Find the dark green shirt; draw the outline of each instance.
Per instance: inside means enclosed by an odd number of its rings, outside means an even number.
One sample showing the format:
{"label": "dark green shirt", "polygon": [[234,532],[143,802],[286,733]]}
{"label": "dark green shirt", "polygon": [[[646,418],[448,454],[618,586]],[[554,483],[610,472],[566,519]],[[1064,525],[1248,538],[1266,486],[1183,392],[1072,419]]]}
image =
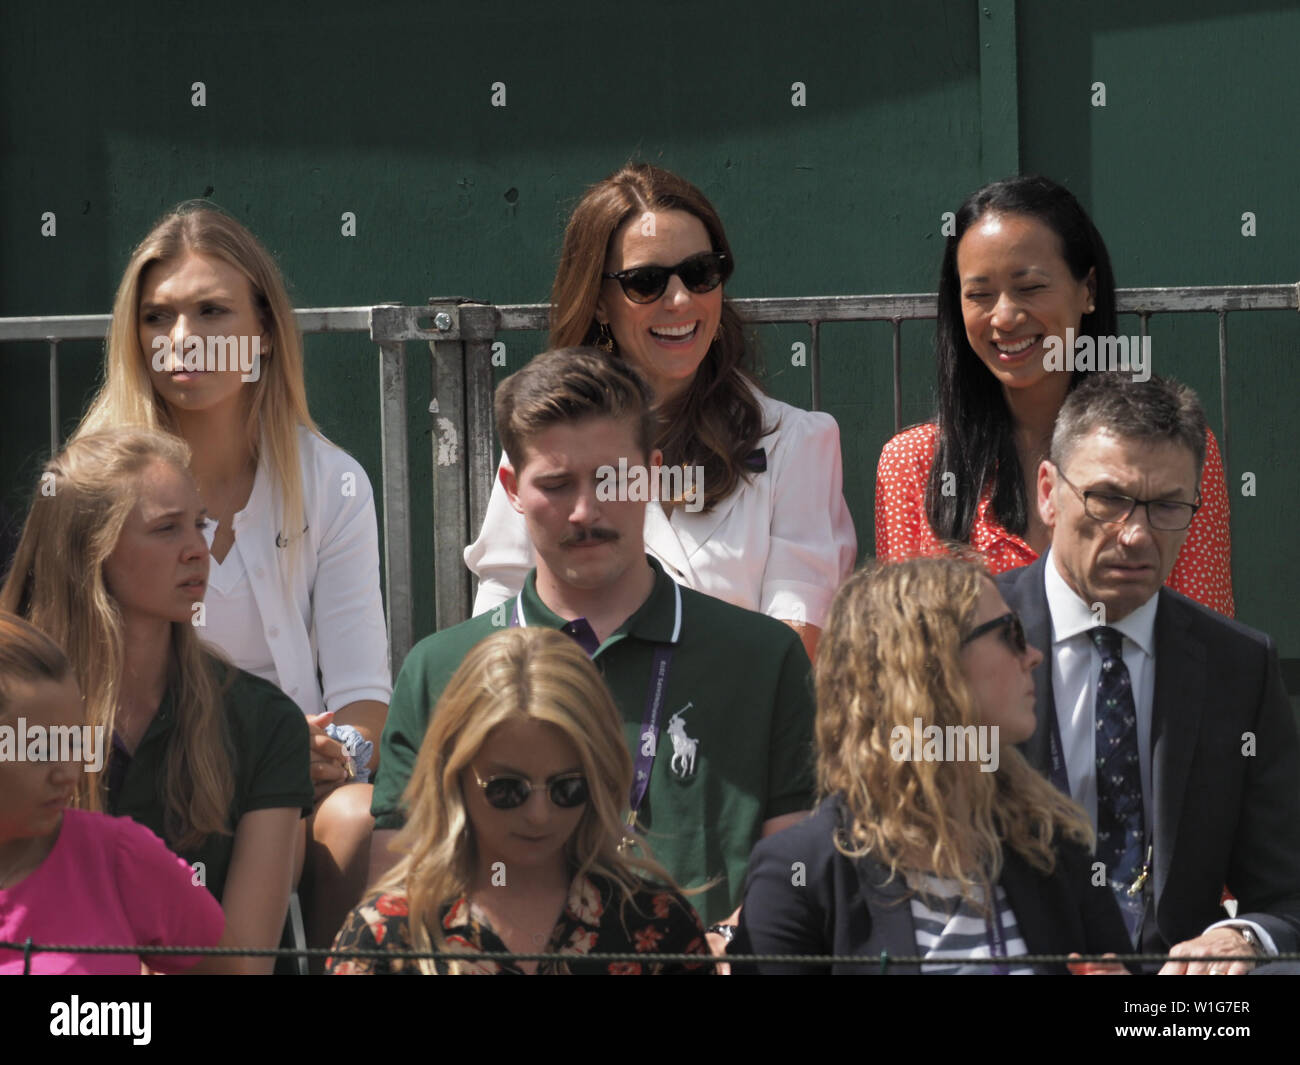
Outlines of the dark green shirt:
{"label": "dark green shirt", "polygon": [[222,897],[234,845],[234,832],[243,814],[260,809],[295,807],[308,814],[313,806],[308,728],[302,710],[275,685],[238,669],[225,695],[225,710],[235,781],[227,834],[210,834],[197,849],[181,850],[167,837],[164,828],[164,787],[166,755],[177,724],[172,691],[168,691],[133,756],[124,756],[120,748],[113,751],[112,761],[128,757],[128,763],[113,773],[108,802],[110,814],[129,817],[149,828],[192,865],[202,862],[203,882],[219,901]]}
{"label": "dark green shirt", "polygon": [[[708,924],[729,915],[739,902],[748,858],[766,820],[812,807],[812,743],[814,712],[809,661],[796,632],[780,622],[677,585],[650,559],[656,578],[650,597],[597,651],[594,657],[622,714],[626,743],[636,760],[653,657],[659,643],[671,643],[673,652],[650,788],[638,814],[654,854],[683,887],[696,887],[715,877],[720,881],[706,893],[690,898]],[[404,819],[401,801],[434,705],[467,652],[490,633],[509,624],[515,600],[419,642],[405,661],[395,685],[382,738],[380,765],[372,806],[377,828],[399,828]],[[567,623],[539,600],[533,570],[520,596],[525,625],[563,629]],[[668,726],[675,714],[695,748],[694,773],[673,772],[675,747]]]}

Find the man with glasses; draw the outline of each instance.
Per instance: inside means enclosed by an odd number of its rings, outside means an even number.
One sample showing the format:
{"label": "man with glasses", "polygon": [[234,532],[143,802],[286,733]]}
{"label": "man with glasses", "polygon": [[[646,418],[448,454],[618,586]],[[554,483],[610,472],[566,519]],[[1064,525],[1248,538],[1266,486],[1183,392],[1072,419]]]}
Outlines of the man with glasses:
{"label": "man with glasses", "polygon": [[[1249,971],[1251,961],[1179,961],[1180,956],[1266,956],[1300,946],[1300,750],[1273,640],[1164,587],[1195,511],[1206,437],[1206,417],[1193,391],[1173,381],[1134,382],[1118,374],[1094,374],[1069,394],[1056,420],[1049,458],[1039,465],[1037,484],[1038,511],[1052,532],[1050,550],[1034,563],[996,578],[1006,601],[1021,617],[1030,643],[1049,653],[1035,672],[1038,729],[1022,748],[1029,760],[1089,811],[1098,834],[1094,872],[1112,884],[1136,948],[1172,954],[1161,972],[1231,974]],[[1238,900],[1238,918],[1224,921],[1220,901],[1224,887]]]}

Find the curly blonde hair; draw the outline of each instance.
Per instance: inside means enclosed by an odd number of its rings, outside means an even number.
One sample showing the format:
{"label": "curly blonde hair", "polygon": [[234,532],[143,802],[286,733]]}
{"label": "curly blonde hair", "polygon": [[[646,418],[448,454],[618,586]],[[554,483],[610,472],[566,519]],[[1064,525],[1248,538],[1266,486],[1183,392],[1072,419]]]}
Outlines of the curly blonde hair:
{"label": "curly blonde hair", "polygon": [[960,658],[961,640],[972,629],[983,582],[992,580],[982,566],[965,559],[938,557],[864,568],[851,576],[837,592],[816,658],[818,785],[822,795],[839,794],[848,816],[835,846],[848,857],[873,856],[895,875],[915,883],[923,873],[956,881],[967,900],[985,909],[989,885],[1000,879],[1005,845],[1046,875],[1055,868],[1055,843],[1063,838],[1090,847],[1094,837],[1086,813],[1033,769],[1015,747],[1002,748],[998,772],[984,772],[976,761],[899,760],[891,752],[891,737],[899,726],[912,733],[914,718],[943,729],[981,724]]}

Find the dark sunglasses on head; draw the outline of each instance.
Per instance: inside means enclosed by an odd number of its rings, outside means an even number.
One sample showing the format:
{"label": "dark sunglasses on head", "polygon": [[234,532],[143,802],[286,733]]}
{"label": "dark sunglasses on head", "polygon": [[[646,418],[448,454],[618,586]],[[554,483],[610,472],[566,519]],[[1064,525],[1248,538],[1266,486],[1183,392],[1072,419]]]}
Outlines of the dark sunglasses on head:
{"label": "dark sunglasses on head", "polygon": [[733,269],[729,255],[710,252],[692,256],[673,266],[646,265],[612,273],[606,272],[601,277],[618,281],[628,299],[639,304],[653,303],[663,295],[672,276],[677,275],[688,290],[697,294],[709,293],[728,279]]}
{"label": "dark sunglasses on head", "polygon": [[[486,801],[494,808],[504,810],[516,808],[524,804],[537,787],[524,777],[506,774],[498,775],[483,780],[471,766],[477,783],[483,790]],[[543,786],[555,806],[566,809],[577,807],[586,802],[589,794],[587,780],[582,774],[566,774],[550,778]]]}
{"label": "dark sunglasses on head", "polygon": [[1025,632],[1021,621],[1016,613],[1010,612],[976,627],[961,642],[962,646],[991,631],[999,630],[1011,649],[1022,656],[1028,647]]}

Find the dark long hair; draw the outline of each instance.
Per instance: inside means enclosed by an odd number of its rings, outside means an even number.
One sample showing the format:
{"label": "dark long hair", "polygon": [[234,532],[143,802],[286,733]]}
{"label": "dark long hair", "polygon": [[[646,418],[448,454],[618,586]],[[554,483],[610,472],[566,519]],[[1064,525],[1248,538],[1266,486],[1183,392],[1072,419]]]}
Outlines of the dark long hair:
{"label": "dark long hair", "polygon": [[[1114,275],[1103,239],[1076,198],[1064,187],[1042,176],[1020,176],[986,185],[971,195],[957,210],[954,235],[947,237],[939,281],[936,350],[938,369],[938,444],[926,493],[925,508],[930,525],[940,539],[969,542],[983,486],[993,479],[992,511],[1007,530],[1022,537],[1028,526],[1028,504],[1014,439],[1012,417],[999,382],[970,347],[963,320],[956,250],[964,233],[986,213],[1012,214],[1030,217],[1051,229],[1061,241],[1063,257],[1076,281],[1083,281],[1095,269],[1095,307],[1081,318],[1078,336],[1100,337],[1117,334]],[[944,472],[956,473],[956,485],[944,494]],[[1084,371],[1075,370],[1069,386],[1072,391]]]}
{"label": "dark long hair", "polygon": [[[719,215],[700,190],[677,174],[646,163],[629,164],[588,189],[573,211],[565,231],[559,264],[553,285],[549,346],[554,349],[596,345],[600,330],[595,316],[610,241],[626,219],[647,211],[683,210],[699,219],[709,235],[713,250],[734,259]],[[747,472],[744,463],[766,431],[755,392],[759,387],[753,371],[754,358],[737,311],[724,298],[719,332],[688,389],[658,412],[660,429],[655,445],[663,450],[665,465],[702,466],[706,511],[733,492]]]}

